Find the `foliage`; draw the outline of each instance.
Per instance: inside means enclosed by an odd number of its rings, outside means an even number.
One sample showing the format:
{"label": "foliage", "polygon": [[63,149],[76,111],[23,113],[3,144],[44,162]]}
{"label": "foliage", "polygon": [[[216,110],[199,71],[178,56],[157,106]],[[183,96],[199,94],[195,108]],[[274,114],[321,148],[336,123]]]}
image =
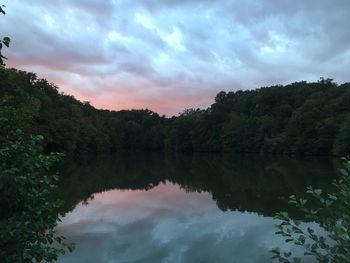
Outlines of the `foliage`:
{"label": "foliage", "polygon": [[[0,40],[0,66],[3,66],[4,65],[4,61],[2,60],[7,59],[6,57],[2,55],[1,51],[2,51],[3,46],[6,46],[8,48],[10,44],[10,38],[8,37],[4,37],[2,38],[4,39]],[[4,10],[5,6],[4,5],[0,5],[0,13],[4,15],[6,14]]]}
{"label": "foliage", "polygon": [[217,95],[213,104],[206,110],[188,109],[178,116],[167,118],[147,109],[114,111],[96,109],[87,102],[82,102],[71,96],[59,92],[58,87],[43,79],[39,79],[32,73],[11,69],[0,68],[0,97],[9,96],[13,97],[13,106],[33,112],[35,116],[29,131],[44,136],[45,152],[59,151],[69,155],[89,155],[104,152],[114,152],[128,150],[190,152],[244,152],[315,155],[345,155],[350,154],[349,138],[350,90],[350,82],[339,85],[330,80],[321,80],[313,83],[299,82],[283,86],[266,87],[254,90],[230,92],[221,92]]}
{"label": "foliage", "polygon": [[337,154],[339,153],[341,154],[345,154],[350,153],[350,113],[348,114],[347,114],[343,121],[340,125],[340,128],[337,136],[335,139],[335,141],[333,147],[333,152]]}
{"label": "foliage", "polygon": [[[277,214],[276,218],[282,221],[275,227],[279,230],[275,233],[285,238],[285,242],[290,242],[304,249],[304,255],[311,256],[321,263],[332,263],[349,262],[350,254],[350,165],[350,161],[345,159],[344,169],[341,169],[341,178],[333,183],[335,188],[335,192],[331,194],[326,194],[320,189],[315,189],[310,186],[306,192],[313,198],[310,200],[299,198],[293,195],[290,198],[290,203],[294,205],[305,214],[305,218],[318,224],[321,228],[325,230],[325,234],[319,234],[313,229],[309,227],[306,229],[300,225],[299,221],[291,219],[286,211]],[[294,262],[301,262],[301,258],[297,257],[292,258],[292,252],[282,252],[277,248],[272,250],[273,258],[277,258],[281,262],[285,263]],[[309,205],[310,201],[315,201],[316,205]]]}
{"label": "foliage", "polygon": [[[31,118],[37,110],[35,103],[26,103],[20,106],[4,92],[0,97],[0,248],[0,262],[12,262],[28,263],[37,262],[51,262],[57,259],[58,255],[68,250],[72,251],[73,246],[65,243],[63,236],[57,235],[54,229],[57,223],[58,208],[62,205],[57,201],[52,201],[49,197],[51,191],[55,188],[58,177],[49,173],[51,166],[63,156],[57,153],[52,153],[48,155],[43,154],[43,137],[39,135],[34,135],[28,132]],[[2,73],[6,71],[4,64],[5,57],[1,53],[3,46],[9,47],[10,37],[4,37],[0,42],[0,69]],[[0,5],[0,13],[5,14],[4,5]],[[2,91],[6,89],[6,82],[1,82]]]}
{"label": "foliage", "polygon": [[64,243],[64,237],[57,235],[54,229],[57,223],[57,213],[60,203],[51,201],[49,195],[56,184],[57,176],[50,175],[49,168],[63,156],[54,152],[47,156],[42,153],[42,147],[43,137],[26,133],[25,130],[28,123],[28,116],[19,110],[7,105],[7,101],[2,101],[0,105],[0,248],[0,262],[21,262],[25,263],[40,262],[51,262],[57,259],[58,255],[68,250],[72,250],[72,246]]}

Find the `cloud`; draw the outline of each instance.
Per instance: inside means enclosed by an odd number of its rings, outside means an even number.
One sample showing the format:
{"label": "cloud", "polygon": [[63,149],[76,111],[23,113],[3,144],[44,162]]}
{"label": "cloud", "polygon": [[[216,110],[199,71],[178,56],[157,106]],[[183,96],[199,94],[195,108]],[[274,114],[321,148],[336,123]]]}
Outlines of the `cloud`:
{"label": "cloud", "polygon": [[279,0],[217,1],[182,0],[148,1],[134,1],[112,0],[108,1],[86,0],[68,0],[24,2],[17,0],[3,0],[8,14],[0,19],[1,33],[12,37],[11,49],[5,51],[9,59],[8,65],[35,72],[41,77],[57,82],[63,91],[82,99],[91,101],[93,105],[103,108],[120,109],[124,107],[149,108],[169,115],[176,114],[184,108],[208,107],[213,101],[215,94],[221,90],[249,89],[274,84],[284,84],[300,80],[315,81],[321,76],[332,78],[339,82],[348,81],[350,31],[347,26],[350,2],[346,0],[296,1]]}

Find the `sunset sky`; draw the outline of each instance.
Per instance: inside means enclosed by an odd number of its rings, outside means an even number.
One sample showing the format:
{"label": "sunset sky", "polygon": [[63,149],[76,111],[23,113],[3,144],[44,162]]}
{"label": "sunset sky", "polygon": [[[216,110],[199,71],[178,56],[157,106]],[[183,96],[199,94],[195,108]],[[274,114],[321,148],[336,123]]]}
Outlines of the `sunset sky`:
{"label": "sunset sky", "polygon": [[1,36],[11,36],[11,48],[3,51],[9,59],[6,65],[34,72],[59,86],[61,91],[84,101],[89,101],[97,108],[117,109],[148,108],[161,114],[174,115],[186,108],[204,108],[213,103],[215,95],[222,90],[251,89],[269,85],[282,84],[303,80],[316,81],[321,77],[332,78],[339,83],[350,81],[350,0],[234,0],[230,1],[218,0],[37,0],[29,1],[1,0],[6,6],[7,15],[0,17]]}

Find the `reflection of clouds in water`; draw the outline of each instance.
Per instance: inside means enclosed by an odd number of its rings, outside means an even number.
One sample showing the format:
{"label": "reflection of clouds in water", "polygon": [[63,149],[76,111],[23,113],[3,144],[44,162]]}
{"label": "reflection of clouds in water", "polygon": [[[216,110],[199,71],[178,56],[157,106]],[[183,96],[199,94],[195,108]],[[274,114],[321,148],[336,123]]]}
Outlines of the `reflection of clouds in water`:
{"label": "reflection of clouds in water", "polygon": [[59,263],[102,262],[237,262],[241,263],[250,262],[272,262],[268,250],[281,242],[274,235],[273,220],[253,213],[229,212],[223,212],[218,209],[208,193],[186,193],[177,186],[169,183],[158,186],[150,191],[123,191],[115,190],[96,195],[87,207],[79,205],[72,213],[67,214],[58,230],[72,241],[77,243],[76,250],[71,254],[67,254],[60,259]]}

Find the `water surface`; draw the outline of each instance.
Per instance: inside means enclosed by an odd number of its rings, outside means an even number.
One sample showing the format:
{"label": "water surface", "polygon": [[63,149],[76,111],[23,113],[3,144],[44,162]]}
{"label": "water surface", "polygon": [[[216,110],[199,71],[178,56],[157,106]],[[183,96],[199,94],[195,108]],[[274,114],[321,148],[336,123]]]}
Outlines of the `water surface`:
{"label": "water surface", "polygon": [[74,162],[67,164],[63,170],[60,191],[56,194],[66,201],[65,206],[66,213],[58,227],[58,231],[77,244],[75,251],[62,257],[59,263],[82,262],[272,262],[268,250],[277,246],[288,249],[287,245],[274,235],[274,221],[272,217],[276,211],[287,210],[296,218],[301,216],[287,205],[287,197],[291,194],[302,194],[306,186],[310,184],[327,187],[335,174],[336,163],[330,159],[296,159],[277,157],[218,155],[191,155],[168,156],[153,154],[125,154],[121,156],[107,157],[80,163]]}

